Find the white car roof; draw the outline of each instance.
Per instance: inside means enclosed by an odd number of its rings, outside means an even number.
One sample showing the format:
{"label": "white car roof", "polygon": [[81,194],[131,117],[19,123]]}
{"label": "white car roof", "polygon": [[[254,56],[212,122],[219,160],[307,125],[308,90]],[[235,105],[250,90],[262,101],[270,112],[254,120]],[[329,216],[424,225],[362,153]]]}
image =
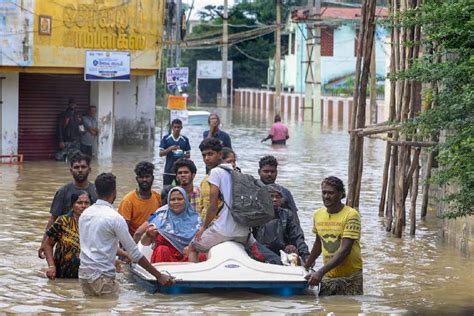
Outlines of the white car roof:
{"label": "white car roof", "polygon": [[188,111],[188,115],[191,116],[206,115],[210,115],[211,113],[207,111],[197,111],[191,110],[193,111]]}

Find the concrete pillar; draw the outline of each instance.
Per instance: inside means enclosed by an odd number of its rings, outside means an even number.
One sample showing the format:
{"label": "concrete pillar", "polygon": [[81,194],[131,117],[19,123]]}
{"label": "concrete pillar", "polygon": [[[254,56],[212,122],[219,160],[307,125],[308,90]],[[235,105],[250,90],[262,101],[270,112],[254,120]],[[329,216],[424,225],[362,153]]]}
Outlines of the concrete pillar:
{"label": "concrete pillar", "polygon": [[337,110],[337,120],[338,126],[342,127],[343,126],[344,118],[344,105],[343,100],[339,99],[338,101]]}
{"label": "concrete pillar", "polygon": [[235,92],[235,104],[240,107],[242,106],[241,101],[241,97],[242,91],[238,89],[236,89]]}
{"label": "concrete pillar", "polygon": [[325,118],[325,117],[327,114],[326,103],[327,99],[326,97],[322,97],[321,100],[322,104],[320,109],[321,117],[320,115],[320,120],[322,125],[326,125],[327,124]]}
{"label": "concrete pillar", "polygon": [[115,128],[114,143],[124,145],[152,145],[154,140],[155,124],[155,99],[156,81],[155,76],[133,76],[130,82],[116,82],[114,90],[115,98],[114,110],[115,124]]}
{"label": "concrete pillar", "polygon": [[108,159],[112,157],[114,134],[115,117],[114,108],[114,82],[91,82],[91,95],[90,97],[91,103],[97,105],[97,118],[99,131],[98,138],[98,149],[97,155],[98,159]]}
{"label": "concrete pillar", "polygon": [[8,73],[0,73],[0,99],[0,118],[0,129],[1,133],[0,148],[2,155],[18,154],[18,131],[19,109],[19,73],[10,72]]}
{"label": "concrete pillar", "polygon": [[300,95],[298,105],[298,122],[302,122],[304,119],[304,108],[305,100],[304,95]]}
{"label": "concrete pillar", "polygon": [[348,103],[348,122],[349,130],[351,126],[352,116],[353,101],[351,100],[349,100]]}
{"label": "concrete pillar", "polygon": [[296,113],[295,106],[297,97],[296,95],[292,95],[291,97],[290,114],[290,121],[293,122],[295,118],[295,111]]}
{"label": "concrete pillar", "polygon": [[334,109],[334,101],[331,99],[329,99],[327,105],[327,112],[328,126],[332,126],[333,125]]}
{"label": "concrete pillar", "polygon": [[345,98],[344,103],[344,128],[348,130],[349,130],[349,126],[350,124],[349,119],[350,113],[349,99],[347,98]]}
{"label": "concrete pillar", "polygon": [[268,112],[268,110],[270,107],[270,92],[267,91],[265,94],[265,111]]}

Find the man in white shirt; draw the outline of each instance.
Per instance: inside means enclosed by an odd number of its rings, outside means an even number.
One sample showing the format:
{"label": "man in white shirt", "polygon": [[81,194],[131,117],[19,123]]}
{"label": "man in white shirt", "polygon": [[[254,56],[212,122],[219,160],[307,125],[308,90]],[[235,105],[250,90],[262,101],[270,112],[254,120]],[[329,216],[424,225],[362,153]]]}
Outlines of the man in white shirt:
{"label": "man in white shirt", "polygon": [[123,217],[115,211],[112,205],[116,197],[116,179],[114,175],[110,173],[102,173],[96,178],[95,183],[98,198],[96,203],[85,210],[79,218],[79,230],[81,250],[80,259],[79,277],[83,291],[87,295],[91,295],[98,296],[106,294],[116,294],[118,291],[118,284],[115,279],[115,261],[116,255],[120,242],[127,252],[130,258],[141,266],[156,278],[160,285],[170,285],[174,283],[174,278],[170,276],[164,275],[157,271],[141,253],[128,231],[128,227]]}
{"label": "man in white shirt", "polygon": [[[253,254],[256,250],[256,241],[250,233],[249,227],[237,223],[233,218],[228,206],[232,205],[232,177],[230,173],[222,168],[215,166],[222,161],[222,146],[219,140],[212,138],[207,138],[201,142],[199,147],[201,151],[203,159],[207,167],[211,169],[208,180],[210,186],[209,195],[209,207],[203,224],[188,248],[188,253],[189,261],[198,262],[197,252],[206,252],[212,247],[220,243],[227,241],[235,241],[243,244],[249,247]],[[219,197],[221,192],[224,200],[223,205],[219,212],[218,202]],[[231,169],[233,168],[230,164],[226,166]],[[213,221],[218,213],[218,218]],[[264,258],[258,258],[263,262]]]}

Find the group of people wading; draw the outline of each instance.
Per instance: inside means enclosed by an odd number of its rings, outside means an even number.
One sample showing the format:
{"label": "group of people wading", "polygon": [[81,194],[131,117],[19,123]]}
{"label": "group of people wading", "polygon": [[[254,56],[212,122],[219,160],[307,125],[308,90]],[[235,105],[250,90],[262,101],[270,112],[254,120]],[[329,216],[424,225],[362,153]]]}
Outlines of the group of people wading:
{"label": "group of people wading", "polygon": [[[153,189],[155,167],[151,162],[141,161],[134,168],[138,188],[124,195],[116,212],[112,206],[117,197],[116,178],[112,173],[100,173],[92,184],[88,179],[91,169],[89,156],[78,153],[68,159],[73,181],[60,188],[55,194],[50,211],[51,215],[38,253],[40,258],[46,258],[48,265],[46,274],[49,279],[62,278],[79,278],[84,294],[91,295],[117,294],[118,284],[115,278],[116,272],[121,270],[120,262],[136,262],[155,277],[160,285],[172,285],[175,281],[173,276],[165,275],[157,271],[152,264],[158,262],[197,262],[206,260],[206,255],[210,248],[225,241],[234,241],[242,244],[253,259],[270,264],[282,264],[281,254],[295,254],[298,259],[296,264],[304,266],[309,272],[306,277],[310,286],[320,285],[320,295],[363,295],[362,259],[359,241],[361,228],[359,212],[341,203],[346,193],[341,179],[332,176],[325,178],[321,184],[324,207],[315,211],[313,218],[313,232],[317,237],[310,252],[299,220],[299,213],[292,194],[288,189],[275,183],[278,172],[278,162],[274,156],[266,156],[260,159],[258,169],[259,179],[270,193],[275,214],[273,219],[261,226],[244,225],[234,220],[232,213],[232,175],[228,170],[241,171],[236,165],[236,155],[231,147],[230,136],[219,128],[220,122],[217,115],[211,114],[208,121],[210,127],[199,146],[203,161],[206,167],[206,175],[198,187],[193,182],[198,171],[195,164],[189,157],[191,147],[188,139],[180,134],[182,123],[175,119],[171,125],[171,133],[162,138],[160,146],[160,156],[167,156],[163,178],[164,185],[160,194]],[[137,242],[152,246],[153,251],[150,262],[138,250]],[[312,270],[316,260],[322,253],[323,265],[317,270]]]}

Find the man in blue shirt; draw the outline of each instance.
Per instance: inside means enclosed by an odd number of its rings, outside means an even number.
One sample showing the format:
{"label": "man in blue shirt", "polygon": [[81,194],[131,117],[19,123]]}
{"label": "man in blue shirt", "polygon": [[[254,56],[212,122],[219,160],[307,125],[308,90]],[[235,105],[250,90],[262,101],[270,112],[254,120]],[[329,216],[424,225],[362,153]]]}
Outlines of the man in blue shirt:
{"label": "man in blue shirt", "polygon": [[222,147],[225,147],[232,148],[230,136],[225,132],[219,129],[220,121],[220,117],[216,114],[213,114],[209,115],[208,120],[209,130],[203,132],[203,139],[205,139],[209,137],[214,137],[220,140]]}
{"label": "man in blue shirt", "polygon": [[162,139],[159,146],[160,150],[159,153],[160,157],[166,156],[166,160],[165,165],[163,176],[163,185],[171,185],[175,178],[175,174],[173,168],[174,162],[180,158],[184,157],[189,158],[190,154],[191,147],[188,138],[184,136],[180,135],[182,127],[182,121],[178,119],[174,119],[171,124],[172,129],[172,133],[165,136]]}

